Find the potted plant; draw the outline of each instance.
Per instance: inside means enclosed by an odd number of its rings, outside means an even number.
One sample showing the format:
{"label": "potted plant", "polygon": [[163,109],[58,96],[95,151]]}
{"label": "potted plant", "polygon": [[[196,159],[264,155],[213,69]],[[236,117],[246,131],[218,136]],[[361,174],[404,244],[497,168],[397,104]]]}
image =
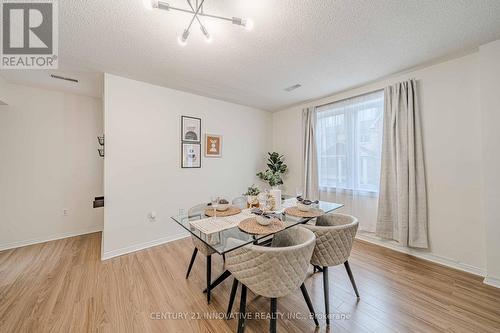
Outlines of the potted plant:
{"label": "potted plant", "polygon": [[251,186],[247,188],[247,192],[242,195],[245,195],[247,197],[247,201],[249,205],[252,205],[259,201],[257,201],[257,195],[259,195],[261,191],[260,190],[258,187],[253,184]]}
{"label": "potted plant", "polygon": [[271,152],[273,153],[268,153],[269,157],[267,162],[268,169],[262,172],[257,173],[257,176],[262,180],[267,182],[273,189],[277,189],[278,186],[283,184],[283,178],[282,180],[283,175],[288,171],[287,166],[284,162],[284,156],[276,152]]}

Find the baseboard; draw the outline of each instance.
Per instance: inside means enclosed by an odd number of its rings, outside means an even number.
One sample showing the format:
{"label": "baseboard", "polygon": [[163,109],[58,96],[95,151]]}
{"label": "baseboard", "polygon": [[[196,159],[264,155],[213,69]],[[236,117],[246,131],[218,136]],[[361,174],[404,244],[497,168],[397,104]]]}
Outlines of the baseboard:
{"label": "baseboard", "polygon": [[495,278],[491,277],[486,277],[483,281],[483,283],[497,288],[500,288],[500,279]]}
{"label": "baseboard", "polygon": [[451,259],[439,256],[428,252],[423,252],[415,249],[399,246],[396,242],[383,240],[375,236],[367,235],[362,233],[358,233],[355,238],[381,246],[403,253],[408,254],[421,259],[429,261],[462,271],[483,277],[486,276],[486,270],[467,264]]}
{"label": "baseboard", "polygon": [[120,256],[134,252],[146,249],[152,247],[160,245],[174,241],[188,237],[189,237],[189,233],[183,232],[178,234],[167,237],[165,237],[150,241],[136,244],[122,248],[106,252],[103,252],[101,256],[101,260],[108,260],[112,258]]}
{"label": "baseboard", "polygon": [[86,234],[98,232],[102,231],[102,226],[94,226],[89,228],[68,232],[55,234],[50,236],[21,241],[12,242],[8,243],[0,244],[0,251],[2,251],[16,248],[31,245],[52,241],[65,238],[78,236]]}

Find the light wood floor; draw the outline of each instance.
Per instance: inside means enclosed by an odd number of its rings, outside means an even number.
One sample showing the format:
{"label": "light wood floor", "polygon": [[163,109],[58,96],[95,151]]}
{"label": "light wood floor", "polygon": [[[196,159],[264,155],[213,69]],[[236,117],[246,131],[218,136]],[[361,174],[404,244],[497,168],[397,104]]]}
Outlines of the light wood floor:
{"label": "light wood floor", "polygon": [[[152,314],[167,317],[179,313],[212,315],[225,312],[232,280],[227,280],[213,292],[212,303],[208,306],[202,293],[205,274],[205,258],[197,258],[190,279],[185,281],[184,275],[192,250],[191,240],[185,239],[106,261],[100,262],[100,233],[96,233],[0,252],[0,332],[182,332],[235,332],[237,320],[207,319],[151,319]],[[460,272],[370,244],[356,241],[350,262],[362,298],[357,302],[343,266],[333,268],[330,274],[331,312],[347,314],[347,319],[334,320],[328,330],[322,320],[319,332],[500,332],[500,290],[482,284],[480,277]],[[278,321],[278,332],[316,332],[312,321],[284,317]],[[278,312],[307,314],[307,309],[299,290],[294,295],[278,300]],[[311,275],[306,283],[317,313],[323,313],[322,279],[320,274]],[[268,300],[249,293],[249,311],[253,313],[267,312],[269,308]],[[264,319],[247,320],[246,332],[268,332],[268,321]],[[213,260],[213,277],[222,271],[222,261],[220,257]],[[234,310],[240,305],[236,302]]]}

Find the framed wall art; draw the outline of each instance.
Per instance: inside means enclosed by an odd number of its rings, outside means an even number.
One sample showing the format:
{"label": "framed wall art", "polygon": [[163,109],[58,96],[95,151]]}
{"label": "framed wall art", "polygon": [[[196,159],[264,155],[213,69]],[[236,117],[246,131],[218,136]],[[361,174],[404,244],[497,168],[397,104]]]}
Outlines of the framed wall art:
{"label": "framed wall art", "polygon": [[181,168],[201,168],[201,144],[197,143],[182,143],[181,160]]}
{"label": "framed wall art", "polygon": [[201,120],[202,119],[188,116],[181,116],[181,142],[186,142],[201,143]]}
{"label": "framed wall art", "polygon": [[222,157],[222,135],[205,134],[205,157]]}

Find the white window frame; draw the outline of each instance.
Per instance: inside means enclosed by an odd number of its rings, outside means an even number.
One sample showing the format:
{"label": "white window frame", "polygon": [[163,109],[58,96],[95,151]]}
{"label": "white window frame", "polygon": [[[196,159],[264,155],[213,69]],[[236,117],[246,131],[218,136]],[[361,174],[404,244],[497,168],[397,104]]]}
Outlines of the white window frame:
{"label": "white window frame", "polygon": [[[382,106],[380,125],[382,128],[383,106],[385,96],[383,90],[378,90],[364,94],[351,97],[316,107],[317,115],[316,126],[318,135],[317,140],[318,147],[321,133],[320,126],[320,122],[327,118],[339,115],[344,115],[344,126],[346,129],[346,158],[347,160],[345,164],[347,169],[345,182],[331,186],[327,184],[322,184],[321,163],[322,158],[325,158],[318,148],[318,163],[319,185],[321,191],[341,191],[345,193],[357,194],[369,196],[377,196],[379,191],[379,187],[376,188],[370,187],[361,188],[359,178],[361,175],[361,161],[357,162],[358,152],[357,150],[360,142],[360,136],[359,129],[357,125],[357,119],[360,103],[377,103],[379,107]],[[364,96],[369,95],[375,95],[380,94],[379,98],[366,101],[360,101],[356,104],[348,105],[349,101],[355,102]],[[337,180],[341,173],[337,171]],[[355,172],[353,168],[359,169]]]}

